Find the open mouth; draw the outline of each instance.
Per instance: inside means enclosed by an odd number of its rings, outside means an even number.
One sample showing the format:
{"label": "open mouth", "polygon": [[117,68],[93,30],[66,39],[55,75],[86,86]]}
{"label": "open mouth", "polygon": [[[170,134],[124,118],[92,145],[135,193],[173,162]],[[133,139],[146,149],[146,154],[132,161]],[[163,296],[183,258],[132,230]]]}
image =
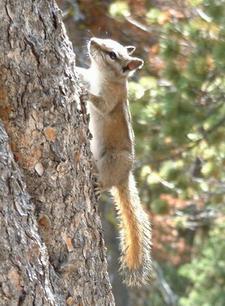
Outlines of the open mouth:
{"label": "open mouth", "polygon": [[128,72],[126,71],[130,71],[128,64],[127,66],[123,67],[122,69],[123,73]]}

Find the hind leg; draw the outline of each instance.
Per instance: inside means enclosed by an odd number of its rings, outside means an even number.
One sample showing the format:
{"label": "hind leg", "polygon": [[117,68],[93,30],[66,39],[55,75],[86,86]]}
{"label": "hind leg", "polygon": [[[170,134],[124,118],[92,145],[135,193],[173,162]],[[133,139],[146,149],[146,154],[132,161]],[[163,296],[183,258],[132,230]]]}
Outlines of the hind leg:
{"label": "hind leg", "polygon": [[119,184],[128,178],[129,172],[131,171],[133,162],[133,157],[131,153],[127,151],[123,151],[115,152],[117,151],[110,152],[106,152],[96,163],[99,175],[99,182],[103,190],[109,189],[113,186],[115,186]]}

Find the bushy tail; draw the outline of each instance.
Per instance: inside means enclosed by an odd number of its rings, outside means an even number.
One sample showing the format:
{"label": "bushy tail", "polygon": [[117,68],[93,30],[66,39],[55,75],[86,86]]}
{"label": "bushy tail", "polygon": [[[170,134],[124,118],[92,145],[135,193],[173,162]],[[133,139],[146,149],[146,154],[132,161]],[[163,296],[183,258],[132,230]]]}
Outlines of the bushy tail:
{"label": "bushy tail", "polygon": [[140,286],[147,283],[151,272],[151,228],[149,219],[141,204],[134,178],[131,172],[127,182],[112,188],[112,194],[115,200],[117,210],[120,223],[120,245],[122,253],[121,258],[121,271],[125,278],[125,283],[129,286]]}

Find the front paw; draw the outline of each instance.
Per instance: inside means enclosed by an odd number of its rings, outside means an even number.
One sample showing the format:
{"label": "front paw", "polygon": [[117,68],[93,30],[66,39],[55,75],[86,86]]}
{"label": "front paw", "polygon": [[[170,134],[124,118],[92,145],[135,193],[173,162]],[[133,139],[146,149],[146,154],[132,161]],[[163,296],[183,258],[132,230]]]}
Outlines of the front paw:
{"label": "front paw", "polygon": [[88,96],[88,98],[91,102],[95,103],[99,103],[101,101],[101,97],[92,93],[90,90],[87,90]]}
{"label": "front paw", "polygon": [[90,92],[87,88],[83,88],[82,90],[81,99],[86,102],[87,101],[88,101],[92,100],[96,98],[96,96]]}

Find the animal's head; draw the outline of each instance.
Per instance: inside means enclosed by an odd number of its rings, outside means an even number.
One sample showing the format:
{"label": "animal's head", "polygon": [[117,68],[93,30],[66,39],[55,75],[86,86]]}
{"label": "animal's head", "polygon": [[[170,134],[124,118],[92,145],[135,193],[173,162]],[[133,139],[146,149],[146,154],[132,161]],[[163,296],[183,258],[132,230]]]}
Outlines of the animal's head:
{"label": "animal's head", "polygon": [[125,79],[136,70],[141,68],[144,63],[142,59],[132,56],[132,53],[137,49],[133,46],[124,46],[113,40],[109,39],[101,39],[93,37],[89,42],[88,47],[89,53],[91,60],[92,64],[98,67],[98,68],[103,74],[113,78]]}

